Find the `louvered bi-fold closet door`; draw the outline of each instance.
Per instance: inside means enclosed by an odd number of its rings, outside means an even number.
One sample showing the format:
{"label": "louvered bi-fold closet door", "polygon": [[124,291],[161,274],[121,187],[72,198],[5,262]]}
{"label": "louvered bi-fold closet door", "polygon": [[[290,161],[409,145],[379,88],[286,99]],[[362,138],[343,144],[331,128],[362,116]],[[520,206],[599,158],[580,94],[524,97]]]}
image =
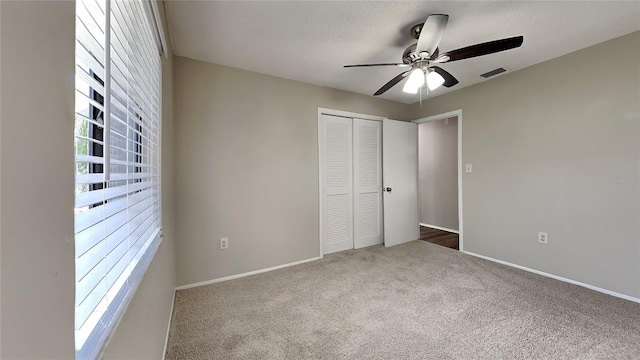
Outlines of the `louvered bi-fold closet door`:
{"label": "louvered bi-fold closet door", "polygon": [[380,121],[353,119],[353,139],[354,194],[354,249],[383,243],[382,182],[382,125]]}
{"label": "louvered bi-fold closet door", "polygon": [[319,142],[321,177],[321,224],[323,253],[327,254],[353,248],[353,178],[352,155],[352,119],[322,114],[321,118]]}

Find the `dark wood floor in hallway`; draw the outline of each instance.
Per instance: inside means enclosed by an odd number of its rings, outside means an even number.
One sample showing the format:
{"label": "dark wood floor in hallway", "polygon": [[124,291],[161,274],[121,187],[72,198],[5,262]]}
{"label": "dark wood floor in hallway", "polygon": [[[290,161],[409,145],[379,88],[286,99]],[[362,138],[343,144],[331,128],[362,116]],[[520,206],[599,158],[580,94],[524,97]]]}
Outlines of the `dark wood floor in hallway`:
{"label": "dark wood floor in hallway", "polygon": [[459,250],[459,236],[458,234],[436,229],[431,228],[423,226],[420,226],[420,237],[419,239],[427,242],[458,250]]}

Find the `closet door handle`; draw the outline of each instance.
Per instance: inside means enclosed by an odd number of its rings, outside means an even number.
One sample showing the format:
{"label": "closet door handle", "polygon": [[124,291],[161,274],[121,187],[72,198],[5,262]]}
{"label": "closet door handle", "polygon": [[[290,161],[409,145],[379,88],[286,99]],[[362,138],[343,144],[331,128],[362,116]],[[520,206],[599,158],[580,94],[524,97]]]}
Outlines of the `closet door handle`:
{"label": "closet door handle", "polygon": [[392,190],[392,188],[390,187],[385,187],[387,188],[383,188],[383,192],[391,192]]}

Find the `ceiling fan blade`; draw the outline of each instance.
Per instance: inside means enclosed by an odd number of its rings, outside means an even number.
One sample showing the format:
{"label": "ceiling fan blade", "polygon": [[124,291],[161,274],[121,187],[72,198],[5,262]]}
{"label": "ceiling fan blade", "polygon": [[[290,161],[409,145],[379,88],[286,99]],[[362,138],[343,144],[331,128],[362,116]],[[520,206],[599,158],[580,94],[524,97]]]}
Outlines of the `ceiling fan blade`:
{"label": "ceiling fan blade", "polygon": [[451,87],[459,83],[459,81],[451,74],[445,70],[441,68],[436,66],[433,66],[430,68],[440,75],[445,79],[445,81],[442,86],[448,87],[446,88]]}
{"label": "ceiling fan blade", "polygon": [[435,53],[430,54],[430,59],[434,59],[438,58],[439,54],[439,48],[436,48],[434,52]]}
{"label": "ceiling fan blade", "polygon": [[515,37],[492,41],[462,48],[441,54],[440,57],[446,56],[449,58],[448,62],[466,59],[486,55],[503,51],[519,47],[523,44],[523,36]]}
{"label": "ceiling fan blade", "polygon": [[360,67],[368,67],[387,66],[392,66],[403,67],[410,66],[410,65],[402,63],[380,63],[376,64],[360,64],[350,65],[346,65],[342,66],[345,68]]}
{"label": "ceiling fan blade", "polygon": [[420,32],[416,50],[417,53],[426,52],[433,55],[440,42],[447,24],[449,15],[439,14],[434,14],[428,16]]}
{"label": "ceiling fan blade", "polygon": [[408,76],[411,71],[407,71],[402,73],[395,77],[380,88],[374,95],[375,96],[383,94],[385,92],[390,89],[397,84],[407,76]]}

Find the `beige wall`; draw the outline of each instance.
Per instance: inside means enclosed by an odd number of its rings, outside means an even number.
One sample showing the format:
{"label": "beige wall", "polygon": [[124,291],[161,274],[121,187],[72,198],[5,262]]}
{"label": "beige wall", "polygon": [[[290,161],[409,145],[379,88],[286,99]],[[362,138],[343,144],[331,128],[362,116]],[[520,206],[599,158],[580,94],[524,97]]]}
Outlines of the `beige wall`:
{"label": "beige wall", "polygon": [[[2,125],[0,157],[2,172],[0,215],[2,224],[1,235],[1,325],[2,359],[74,359],[74,238],[73,234],[74,172],[73,150],[75,5],[73,1],[13,2],[1,1],[1,79],[2,106],[0,114]],[[164,89],[163,112],[163,206],[164,240],[105,352],[107,358],[159,359],[162,355],[175,281],[173,207],[173,150],[171,60],[163,62]]]}
{"label": "beige wall", "polygon": [[[423,108],[413,104],[413,119],[459,109],[463,109],[463,163],[473,163],[473,173],[463,175],[464,225],[464,249],[473,252],[571,279],[638,298],[640,294],[640,48],[640,33],[636,32],[580,51],[429,100]],[[538,231],[549,232],[549,244],[545,246],[537,242]]]}
{"label": "beige wall", "polygon": [[176,283],[175,272],[175,201],[174,152],[173,75],[173,59],[162,2],[159,7],[163,20],[166,39],[168,43],[168,56],[162,58],[162,162],[161,166],[162,180],[162,210],[163,240],[143,279],[109,342],[104,354],[104,359],[162,359]]}
{"label": "beige wall", "polygon": [[1,313],[2,359],[74,358],[74,237],[73,233],[74,177],[73,123],[74,115],[74,47],[75,9],[74,2],[17,2],[1,1],[1,75],[2,109],[1,158],[2,174],[0,214],[2,218],[1,281],[2,286]]}
{"label": "beige wall", "polygon": [[457,116],[446,120],[432,121],[422,123],[418,125],[419,149],[418,189],[420,217],[420,223],[458,230],[458,125]]}
{"label": "beige wall", "polygon": [[[190,284],[315,257],[319,255],[317,115],[318,107],[322,107],[401,119],[406,119],[407,105],[212,64],[180,57],[175,57],[175,70],[176,164],[176,192],[178,234],[177,259],[177,273],[178,285]],[[220,237],[229,237],[229,250],[219,250]]]}

